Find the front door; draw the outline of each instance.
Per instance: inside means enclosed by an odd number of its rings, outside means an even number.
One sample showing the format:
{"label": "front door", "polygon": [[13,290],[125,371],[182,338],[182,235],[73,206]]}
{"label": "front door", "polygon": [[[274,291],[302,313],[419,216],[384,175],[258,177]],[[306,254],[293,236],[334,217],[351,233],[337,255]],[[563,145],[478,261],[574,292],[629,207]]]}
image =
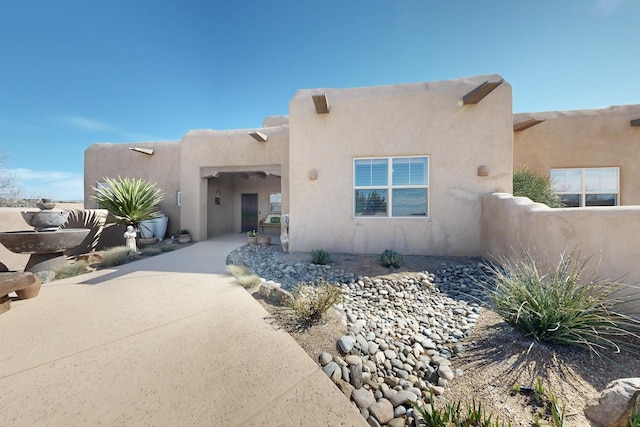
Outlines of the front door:
{"label": "front door", "polygon": [[241,196],[241,212],[242,218],[241,222],[242,232],[245,232],[253,230],[258,230],[258,194],[252,193],[251,194],[243,193]]}

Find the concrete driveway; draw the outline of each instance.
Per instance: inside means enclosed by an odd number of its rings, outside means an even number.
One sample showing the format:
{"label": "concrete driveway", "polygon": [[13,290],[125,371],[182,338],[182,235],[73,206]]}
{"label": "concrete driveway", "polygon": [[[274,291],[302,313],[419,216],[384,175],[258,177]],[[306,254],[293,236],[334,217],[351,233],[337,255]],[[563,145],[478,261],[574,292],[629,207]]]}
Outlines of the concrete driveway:
{"label": "concrete driveway", "polygon": [[224,269],[227,253],[245,243],[245,234],[234,234],[195,244],[186,248],[115,268],[44,284],[38,298],[13,302],[10,311],[0,315],[0,426],[81,426],[96,425],[121,426],[368,426],[355,408],[289,335],[267,320],[268,314]]}

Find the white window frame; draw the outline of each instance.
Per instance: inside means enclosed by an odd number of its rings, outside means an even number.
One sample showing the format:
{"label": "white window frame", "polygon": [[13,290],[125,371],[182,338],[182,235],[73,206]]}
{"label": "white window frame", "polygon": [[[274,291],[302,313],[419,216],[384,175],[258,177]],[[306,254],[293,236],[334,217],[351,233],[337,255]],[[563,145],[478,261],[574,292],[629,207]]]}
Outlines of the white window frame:
{"label": "white window frame", "polygon": [[[352,214],[354,219],[373,218],[429,219],[430,203],[430,155],[414,155],[412,156],[395,156],[373,157],[362,157],[354,158],[352,168],[353,173],[352,192]],[[393,209],[393,191],[398,189],[424,189],[426,193],[425,208],[425,215],[401,216],[394,216],[392,211]],[[398,159],[411,159],[413,158],[426,159],[425,184],[415,185],[393,185],[393,160]],[[363,160],[387,160],[387,185],[360,186],[356,186],[356,162]],[[386,215],[356,215],[356,190],[384,190],[387,192],[386,210]]]}
{"label": "white window frame", "polygon": [[[557,195],[570,195],[579,194],[579,207],[594,207],[592,206],[586,206],[586,195],[611,194],[615,194],[616,198],[616,206],[621,206],[620,195],[620,167],[590,167],[588,168],[554,168],[550,169],[550,178],[552,187]],[[611,169],[616,171],[616,191],[589,191],[586,187],[586,181],[585,176],[587,171],[600,170],[606,170]],[[553,171],[575,171],[580,171],[581,181],[581,187],[579,192],[571,191],[559,191],[553,188]]]}

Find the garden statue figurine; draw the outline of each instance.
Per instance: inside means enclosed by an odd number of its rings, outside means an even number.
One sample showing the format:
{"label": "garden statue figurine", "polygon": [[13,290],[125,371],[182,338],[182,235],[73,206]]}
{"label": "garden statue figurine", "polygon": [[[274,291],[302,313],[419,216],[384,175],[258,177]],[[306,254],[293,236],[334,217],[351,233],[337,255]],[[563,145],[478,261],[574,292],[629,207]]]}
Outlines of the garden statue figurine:
{"label": "garden statue figurine", "polygon": [[124,234],[126,245],[129,249],[135,253],[137,253],[136,240],[136,236],[137,234],[133,226],[129,225],[127,228],[126,232]]}

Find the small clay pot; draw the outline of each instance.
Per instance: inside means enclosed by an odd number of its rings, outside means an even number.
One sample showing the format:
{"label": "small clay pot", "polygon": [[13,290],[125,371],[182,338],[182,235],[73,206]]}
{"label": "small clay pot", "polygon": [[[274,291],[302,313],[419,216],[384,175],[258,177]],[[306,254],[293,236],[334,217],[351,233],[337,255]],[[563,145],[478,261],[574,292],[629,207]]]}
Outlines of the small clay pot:
{"label": "small clay pot", "polygon": [[260,237],[258,238],[258,242],[261,246],[265,247],[267,247],[270,245],[271,239],[270,237]]}

